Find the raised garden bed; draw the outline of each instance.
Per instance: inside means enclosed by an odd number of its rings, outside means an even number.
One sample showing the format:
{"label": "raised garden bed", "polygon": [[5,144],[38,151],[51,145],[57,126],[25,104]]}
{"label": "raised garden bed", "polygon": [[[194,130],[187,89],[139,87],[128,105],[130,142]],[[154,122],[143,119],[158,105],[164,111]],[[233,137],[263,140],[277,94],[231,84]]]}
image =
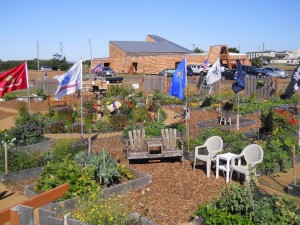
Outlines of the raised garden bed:
{"label": "raised garden bed", "polygon": [[288,184],[288,194],[295,196],[300,197],[300,180],[299,178],[296,182],[296,184],[291,182],[291,183]]}
{"label": "raised garden bed", "polygon": [[[129,167],[128,168],[133,175],[134,179],[124,183],[115,185],[108,188],[105,188],[101,190],[102,195],[106,198],[107,198],[112,195],[116,195],[123,194],[132,189],[136,189],[143,188],[149,185],[149,184],[152,180],[152,176],[142,171]],[[54,203],[52,202],[42,207],[44,208],[52,210],[59,211],[63,208],[74,209],[76,200],[74,199],[70,199],[68,200]],[[24,188],[24,193],[27,198],[35,197],[38,193],[35,192],[33,188],[34,184],[30,185],[26,185]]]}

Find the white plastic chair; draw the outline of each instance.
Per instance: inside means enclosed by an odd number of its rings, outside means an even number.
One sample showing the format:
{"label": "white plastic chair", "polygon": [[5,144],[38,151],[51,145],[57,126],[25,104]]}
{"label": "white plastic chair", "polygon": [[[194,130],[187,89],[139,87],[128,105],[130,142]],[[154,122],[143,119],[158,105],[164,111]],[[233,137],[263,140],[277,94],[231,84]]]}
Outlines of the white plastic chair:
{"label": "white plastic chair", "polygon": [[[207,177],[210,177],[211,163],[212,161],[216,161],[217,155],[217,154],[223,150],[223,140],[218,136],[212,136],[205,141],[204,145],[195,147],[195,155],[194,160],[193,171],[194,171],[196,163],[196,160],[205,161],[206,163],[206,171]],[[205,154],[199,154],[199,149],[204,148],[205,147],[208,153],[209,154],[203,155]]]}
{"label": "white plastic chair", "polygon": [[[243,149],[243,150],[240,155],[235,156],[231,159],[231,163],[230,182],[232,178],[233,171],[235,171],[239,173],[245,174],[245,179],[248,183],[250,180],[250,171],[253,171],[256,177],[256,165],[262,162],[263,160],[264,154],[263,150],[259,145],[255,144],[251,144],[247,146]],[[246,162],[246,165],[242,165],[236,164],[236,159],[242,158],[243,156]]]}

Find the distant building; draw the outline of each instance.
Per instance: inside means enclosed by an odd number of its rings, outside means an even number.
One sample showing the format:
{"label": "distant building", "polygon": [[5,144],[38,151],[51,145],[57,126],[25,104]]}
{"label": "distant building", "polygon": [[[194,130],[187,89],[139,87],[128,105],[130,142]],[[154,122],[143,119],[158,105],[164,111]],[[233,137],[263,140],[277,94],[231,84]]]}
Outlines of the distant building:
{"label": "distant building", "polygon": [[203,63],[205,59],[208,59],[209,64],[213,64],[219,57],[221,60],[221,65],[230,68],[236,64],[236,60],[240,57],[240,59],[244,65],[250,65],[249,57],[245,54],[236,54],[228,53],[228,49],[226,45],[221,45],[211,46],[208,53],[195,53],[192,51],[170,41],[156,35],[148,35],[145,41],[109,41],[109,57],[105,58],[94,58],[92,68],[100,63],[104,66],[109,66],[117,73],[122,73],[153,74],[157,74],[165,68],[176,68],[185,56],[188,64]]}
{"label": "distant building", "polygon": [[250,59],[256,58],[259,57],[273,57],[274,59],[270,61],[273,63],[285,63],[293,65],[299,63],[300,55],[300,49],[298,49],[291,51],[287,51],[287,50],[279,52],[275,51],[251,52],[246,52],[246,53]]}

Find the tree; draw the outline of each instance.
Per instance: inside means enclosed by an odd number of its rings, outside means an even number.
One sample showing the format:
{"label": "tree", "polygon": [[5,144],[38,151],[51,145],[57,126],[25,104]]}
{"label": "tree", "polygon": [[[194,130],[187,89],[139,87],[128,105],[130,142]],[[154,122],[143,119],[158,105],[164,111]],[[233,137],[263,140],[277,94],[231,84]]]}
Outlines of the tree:
{"label": "tree", "polygon": [[56,52],[53,56],[52,61],[52,69],[55,70],[59,69],[64,70],[65,70],[69,69],[70,65],[66,60],[66,56],[62,57],[63,56],[57,53]]}
{"label": "tree", "polygon": [[228,50],[228,52],[235,53],[240,53],[240,51],[235,47],[229,47]]}
{"label": "tree", "polygon": [[252,65],[258,67],[259,69],[262,65],[262,58],[261,57],[257,57],[255,58],[254,58],[250,60]]}
{"label": "tree", "polygon": [[205,51],[201,49],[200,50],[197,46],[193,51],[196,53],[204,53]]}

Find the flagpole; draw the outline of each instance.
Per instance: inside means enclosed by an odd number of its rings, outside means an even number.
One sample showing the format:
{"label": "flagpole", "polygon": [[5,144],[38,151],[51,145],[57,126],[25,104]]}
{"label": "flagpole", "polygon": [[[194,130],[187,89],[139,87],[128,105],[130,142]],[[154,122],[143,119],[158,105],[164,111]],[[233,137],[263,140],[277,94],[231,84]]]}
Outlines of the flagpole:
{"label": "flagpole", "polygon": [[81,104],[80,109],[81,113],[80,111],[81,117],[81,138],[83,138],[83,103],[82,94],[83,96],[82,89],[82,60],[81,63],[81,85],[80,89],[81,87],[80,92],[80,106]]}
{"label": "flagpole", "polygon": [[30,89],[29,84],[28,72],[27,67],[27,61],[25,61],[26,75],[27,84],[28,96],[28,110],[30,114],[31,110],[30,97],[30,92],[29,87]]}
{"label": "flagpole", "polygon": [[[186,126],[186,130],[187,146],[187,150],[189,153],[189,146],[190,148],[189,143],[189,125],[188,121],[189,117],[188,113],[190,113],[188,109],[188,103],[187,99],[188,95],[188,89],[187,91],[188,87],[187,72],[186,67],[187,63],[185,63],[185,71],[186,87],[185,94],[186,92],[186,107],[185,111],[186,109],[185,116]],[[185,60],[186,62],[186,57]]]}
{"label": "flagpole", "polygon": [[239,102],[240,104],[239,91],[238,93],[238,109],[237,120],[236,124],[237,126],[237,130],[239,130]]}

